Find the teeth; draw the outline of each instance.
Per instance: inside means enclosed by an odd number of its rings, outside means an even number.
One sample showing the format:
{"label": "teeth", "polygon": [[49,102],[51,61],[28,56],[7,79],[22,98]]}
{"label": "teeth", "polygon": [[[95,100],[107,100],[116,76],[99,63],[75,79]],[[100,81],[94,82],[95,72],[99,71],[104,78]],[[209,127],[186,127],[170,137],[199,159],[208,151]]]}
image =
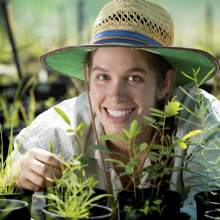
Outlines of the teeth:
{"label": "teeth", "polygon": [[119,111],[108,109],[107,110],[107,111],[111,116],[116,117],[121,117],[126,115],[132,112],[132,109],[124,111]]}

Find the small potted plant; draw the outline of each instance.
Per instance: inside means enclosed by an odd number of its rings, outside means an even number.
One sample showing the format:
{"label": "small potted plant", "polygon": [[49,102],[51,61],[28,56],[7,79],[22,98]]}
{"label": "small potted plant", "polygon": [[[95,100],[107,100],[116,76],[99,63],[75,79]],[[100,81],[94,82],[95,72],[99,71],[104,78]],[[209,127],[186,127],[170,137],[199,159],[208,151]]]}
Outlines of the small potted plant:
{"label": "small potted plant", "polygon": [[[20,200],[28,203],[28,207],[22,208],[23,209],[23,213],[24,219],[26,215],[30,220],[32,196],[33,193],[34,192],[26,189],[22,189],[16,186],[16,175],[17,177],[19,171],[12,177],[13,170],[12,168],[16,154],[16,152],[12,153],[13,149],[12,141],[13,133],[13,124],[12,122],[11,128],[11,132],[10,143],[8,148],[7,157],[5,161],[4,161],[3,157],[3,153],[1,155],[1,165],[2,167],[0,171],[0,199],[13,200]],[[2,146],[1,144],[1,151],[2,153],[4,151],[3,142],[1,139]],[[22,139],[19,144],[18,143],[18,150],[20,146],[22,141]],[[0,131],[1,129],[1,124],[0,126]]]}
{"label": "small potted plant", "polygon": [[[136,136],[141,132],[141,127],[138,128],[138,123],[135,119],[131,124],[129,132],[123,128],[124,134],[120,136],[113,134],[101,136],[100,139],[105,140],[109,140],[113,139],[122,141],[128,150],[130,157],[129,159],[124,155],[120,154],[122,158],[128,160],[127,164],[115,159],[106,159],[107,161],[111,161],[117,164],[116,167],[124,167],[125,171],[118,176],[129,175],[133,183],[134,187],[133,192],[126,189],[119,189],[118,197],[120,210],[123,210],[127,206],[131,207],[139,212],[141,208],[143,210],[149,199],[149,205],[153,207],[157,201],[161,201],[160,207],[164,207],[161,212],[161,214],[166,215],[173,211],[180,211],[180,207],[182,199],[182,195],[175,191],[161,189],[162,182],[173,184],[170,180],[163,179],[165,175],[169,175],[177,170],[186,169],[182,167],[177,167],[173,168],[167,167],[169,159],[172,157],[180,157],[174,153],[173,149],[178,146],[187,149],[187,144],[191,143],[187,139],[202,132],[201,130],[190,132],[180,140],[176,138],[172,141],[170,136],[165,138],[164,131],[167,129],[166,124],[166,118],[176,115],[183,108],[180,108],[180,103],[176,102],[174,98],[166,107],[164,112],[157,109],[149,109],[152,111],[151,115],[156,116],[163,119],[157,123],[156,119],[149,117],[145,117],[145,126],[151,126],[157,130],[161,138],[161,142],[153,145],[148,145],[146,142],[136,147],[135,140]],[[147,158],[154,162],[155,166],[150,165],[143,168],[138,164],[141,162],[137,155],[144,151],[147,153]],[[141,183],[141,179],[147,174],[148,173],[149,177],[146,183]],[[158,215],[158,210],[151,210],[154,215]],[[143,188],[147,185],[152,187],[150,188]],[[132,151],[134,157],[130,156]],[[161,163],[162,157],[164,162],[163,164]],[[151,151],[156,150],[158,151]]]}
{"label": "small potted plant", "polygon": [[[211,106],[220,96],[219,96],[210,103],[206,104],[205,101],[204,96],[199,88],[199,87],[212,72],[214,69],[210,71],[210,72],[205,78],[198,82],[197,75],[200,69],[196,70],[198,71],[193,70],[194,74],[194,79],[190,77],[186,74],[182,72],[185,76],[193,80],[197,86],[197,89],[194,97],[185,91],[184,92],[195,101],[195,107],[193,112],[181,104],[184,109],[199,119],[197,126],[200,126],[202,130],[201,136],[194,140],[199,143],[198,149],[193,152],[194,160],[194,165],[195,169],[190,171],[192,176],[197,176],[198,181],[191,184],[191,188],[193,188],[198,192],[193,196],[196,202],[197,208],[197,220],[205,219],[204,214],[206,211],[213,210],[220,207],[220,186],[219,182],[220,178],[219,173],[220,150],[219,145],[220,141],[217,135],[220,129],[215,115],[213,118],[214,110],[212,114],[209,112],[209,108],[216,108],[213,106],[215,105]],[[191,123],[190,120],[186,122]]]}
{"label": "small potted plant", "polygon": [[18,216],[22,216],[22,220],[30,220],[30,216],[26,215],[24,215],[26,208],[27,210],[28,203],[23,201],[14,200],[6,199],[0,199],[0,219],[3,220],[12,220],[17,219]]}
{"label": "small potted plant", "polygon": [[[74,163],[72,160],[72,164],[68,165],[68,168],[62,170],[62,177],[58,180],[55,179],[56,186],[51,194],[49,192],[45,195],[40,196],[56,203],[51,203],[42,209],[45,215],[45,219],[92,219],[111,219],[113,213],[111,209],[103,206],[92,204],[101,199],[107,196],[112,196],[108,194],[93,196],[94,192],[94,187],[97,183],[93,176],[89,178],[87,177],[83,168],[84,166],[77,160],[80,158],[76,158]],[[65,188],[62,187],[65,186]]]}

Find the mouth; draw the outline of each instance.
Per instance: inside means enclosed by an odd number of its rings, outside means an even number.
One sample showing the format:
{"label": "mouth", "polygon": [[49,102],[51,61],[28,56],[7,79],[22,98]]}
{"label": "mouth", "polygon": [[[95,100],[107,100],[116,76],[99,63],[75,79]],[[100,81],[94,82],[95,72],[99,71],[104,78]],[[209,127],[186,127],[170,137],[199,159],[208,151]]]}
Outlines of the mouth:
{"label": "mouth", "polygon": [[105,107],[106,112],[111,116],[117,118],[126,116],[132,113],[135,109],[136,108],[132,108],[123,110],[114,110],[106,108]]}

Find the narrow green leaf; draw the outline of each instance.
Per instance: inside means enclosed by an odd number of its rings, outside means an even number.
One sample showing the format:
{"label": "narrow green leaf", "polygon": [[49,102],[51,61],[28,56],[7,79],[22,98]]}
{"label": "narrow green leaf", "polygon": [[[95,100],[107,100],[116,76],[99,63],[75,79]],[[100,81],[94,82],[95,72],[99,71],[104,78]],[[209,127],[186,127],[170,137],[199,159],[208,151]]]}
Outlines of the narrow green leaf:
{"label": "narrow green leaf", "polygon": [[120,174],[118,177],[119,178],[122,176],[129,175],[125,172],[121,173]]}
{"label": "narrow green leaf", "polygon": [[179,138],[175,136],[173,136],[174,141],[180,140],[179,139]]}
{"label": "narrow green leaf", "polygon": [[122,134],[121,137],[125,144],[127,142],[128,138],[125,134]]}
{"label": "narrow green leaf", "polygon": [[111,134],[107,135],[104,135],[99,137],[100,140],[120,140],[120,136],[119,136],[115,134]]}
{"label": "narrow green leaf", "polygon": [[50,153],[54,153],[53,145],[52,144],[48,138],[49,149]]}
{"label": "narrow green leaf", "polygon": [[81,132],[87,127],[87,123],[85,122],[81,123],[76,129],[75,132]]}
{"label": "narrow green leaf", "polygon": [[89,149],[98,150],[104,151],[109,153],[112,154],[114,154],[112,152],[105,147],[101,145],[91,145],[89,148]]}
{"label": "narrow green leaf", "polygon": [[66,114],[60,109],[56,107],[53,107],[53,108],[63,119],[68,125],[72,125],[70,123],[70,121]]}
{"label": "narrow green leaf", "polygon": [[123,127],[123,131],[127,137],[131,139],[130,133],[125,129]]}
{"label": "narrow green leaf", "polygon": [[84,161],[83,159],[83,155],[80,159],[81,164],[84,165],[89,165],[89,158],[86,156],[84,156]]}
{"label": "narrow green leaf", "polygon": [[182,138],[182,142],[183,141],[190,138],[190,137],[194,136],[198,134],[200,134],[204,131],[202,130],[195,130],[190,132]]}
{"label": "narrow green leaf", "polygon": [[208,77],[215,69],[215,66],[203,79],[199,84],[202,84]]}
{"label": "narrow green leaf", "polygon": [[158,210],[156,206],[151,206],[151,210],[156,211]]}
{"label": "narrow green leaf", "polygon": [[154,108],[150,108],[151,111],[164,115],[166,113],[162,111]]}
{"label": "narrow green leaf", "polygon": [[163,164],[159,164],[158,166],[157,164],[156,171],[162,170],[161,169],[163,168]]}
{"label": "narrow green leaf", "polygon": [[156,113],[150,113],[150,115],[158,117],[162,117],[164,116]]}
{"label": "narrow green leaf", "polygon": [[206,134],[207,135],[214,133],[220,130],[220,128],[215,128],[217,129],[213,129]]}
{"label": "narrow green leaf", "polygon": [[178,189],[178,188],[172,181],[167,180],[163,182],[166,182],[174,186]]}
{"label": "narrow green leaf", "polygon": [[125,165],[122,161],[114,159],[105,159],[105,161],[110,161],[118,164],[124,167],[125,167]]}
{"label": "narrow green leaf", "polygon": [[135,155],[139,155],[140,151],[141,153],[140,149],[141,145],[138,145],[135,151]]}
{"label": "narrow green leaf", "polygon": [[148,145],[148,147],[146,148],[153,149],[167,149],[167,148],[161,145]]}
{"label": "narrow green leaf", "polygon": [[123,157],[124,158],[126,158],[126,156],[120,153],[113,151],[113,153],[115,153]]}

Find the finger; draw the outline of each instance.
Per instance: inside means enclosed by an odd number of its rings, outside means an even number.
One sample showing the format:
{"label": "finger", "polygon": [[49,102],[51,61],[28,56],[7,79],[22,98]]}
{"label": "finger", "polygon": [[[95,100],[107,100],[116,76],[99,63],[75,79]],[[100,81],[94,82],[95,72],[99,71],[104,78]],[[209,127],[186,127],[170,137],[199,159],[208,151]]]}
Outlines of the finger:
{"label": "finger", "polygon": [[60,170],[62,170],[63,166],[65,169],[67,166],[67,164],[63,161],[53,154],[47,151],[40,149],[38,149],[38,151],[35,155],[35,159],[40,161],[46,164],[52,165],[54,167]]}
{"label": "finger", "polygon": [[42,176],[49,178],[53,180],[54,179],[54,175],[58,180],[62,175],[62,172],[56,170],[45,164],[44,164],[41,162],[37,160],[35,160],[32,162],[32,166],[30,168],[32,171]]}
{"label": "finger", "polygon": [[41,187],[35,184],[29,180],[25,179],[26,180],[18,181],[17,180],[16,184],[18,187],[28,189],[34,191],[44,191],[45,187]]}

